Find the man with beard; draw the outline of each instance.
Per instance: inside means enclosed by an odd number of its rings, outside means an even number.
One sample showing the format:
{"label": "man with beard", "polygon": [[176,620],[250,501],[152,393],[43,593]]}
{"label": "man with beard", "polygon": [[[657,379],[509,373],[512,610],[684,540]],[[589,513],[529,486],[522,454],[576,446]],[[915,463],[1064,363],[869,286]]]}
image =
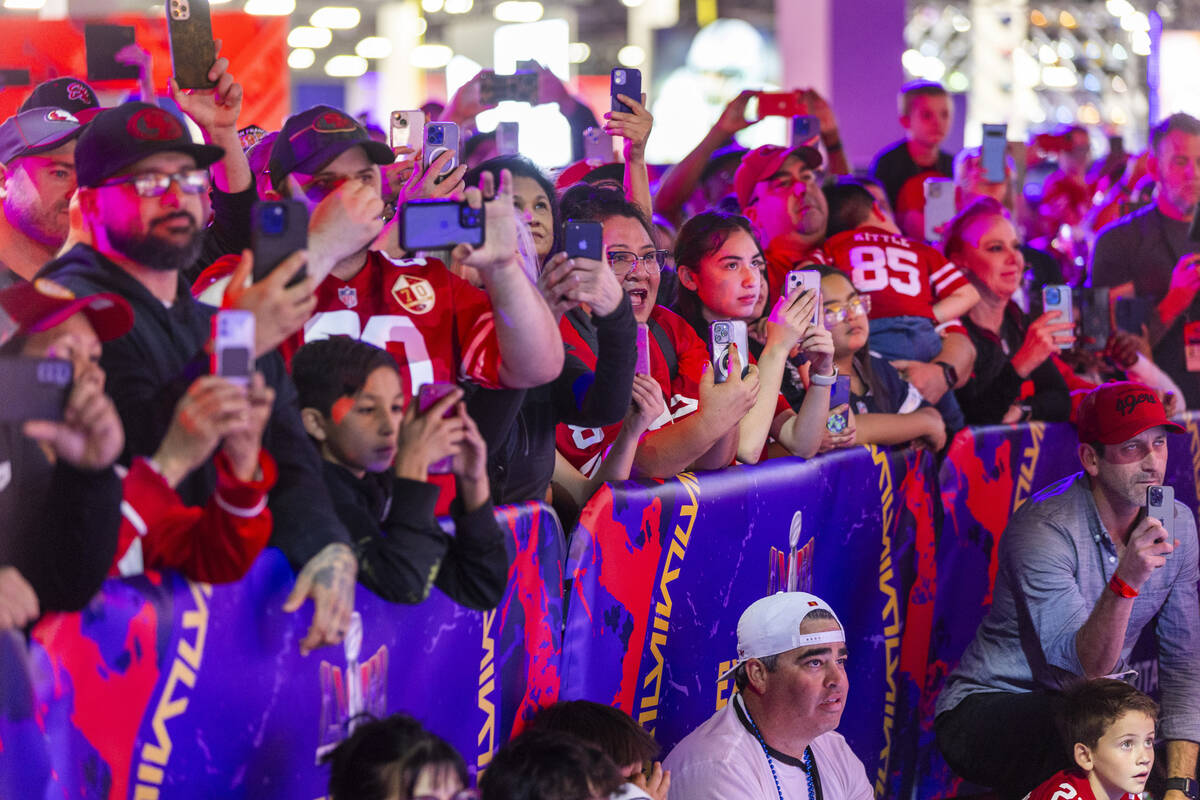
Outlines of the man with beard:
{"label": "man with beard", "polygon": [[1119,382],[1100,385],[1085,396],[1078,411],[1078,455],[1084,471],[1048,486],[1014,513],[1000,541],[992,607],[938,698],[935,725],[938,746],[951,767],[965,779],[996,789],[1002,798],[1019,798],[1072,761],[1054,719],[1063,706],[1062,692],[1081,681],[1102,677],[1128,677],[1130,653],[1147,626],[1154,625],[1157,641],[1157,672],[1162,699],[1159,734],[1166,740],[1167,784],[1151,791],[1166,800],[1195,800],[1195,777],[1200,738],[1200,627],[1197,623],[1197,535],[1194,514],[1182,503],[1174,502],[1173,537],[1146,511],[1149,489],[1162,482],[1167,461],[1168,433],[1185,433],[1184,428],[1168,420],[1155,392],[1142,384]]}
{"label": "man with beard", "polygon": [[821,154],[815,148],[803,145],[791,149],[774,145],[764,145],[745,154],[735,174],[734,187],[743,215],[749,219],[765,251],[769,291],[768,308],[780,296],[787,272],[807,264],[827,262],[819,247],[825,238],[828,210],[816,170],[823,164]]}
{"label": "man with beard", "polygon": [[1200,408],[1200,373],[1186,345],[1197,338],[1196,322],[1200,319],[1200,305],[1195,301],[1200,287],[1200,245],[1188,235],[1200,200],[1200,119],[1178,112],[1161,121],[1152,130],[1147,170],[1156,181],[1155,202],[1103,228],[1095,243],[1091,268],[1092,286],[1122,287],[1131,284],[1135,295],[1151,299],[1157,305],[1148,324],[1155,362],[1176,381],[1185,394],[1187,408]]}
{"label": "man with beard", "polygon": [[[109,292],[123,296],[135,310],[133,331],[104,349],[100,361],[108,376],[107,386],[128,433],[124,458],[153,455],[169,425],[177,402],[197,375],[207,372],[211,320],[217,310],[194,301],[179,271],[194,262],[201,247],[202,198],[210,183],[206,169],[224,155],[220,147],[194,144],[179,121],[155,105],[130,102],[98,114],[78,141],[76,167],[85,244],[78,244],[43,270],[80,295]],[[275,392],[274,408],[262,444],[277,462],[278,479],[269,501],[275,524],[270,544],[281,549],[301,574],[283,609],[293,611],[309,596],[315,605],[312,627],[300,644],[302,652],[342,640],[353,609],[356,560],[347,542],[349,537],[332,509],[315,450],[308,443],[298,414],[295,390],[274,348],[307,320],[314,304],[310,279],[285,287],[304,261],[298,252],[258,283],[227,293],[228,306],[255,312],[257,367]],[[176,487],[186,505],[204,505],[215,487],[216,471],[211,458]]]}
{"label": "man with beard", "polygon": [[78,119],[65,109],[45,107],[31,109],[17,114],[0,125],[0,288],[29,280],[61,247],[67,236],[69,225],[68,206],[76,187],[74,156],[76,141],[82,129]]}

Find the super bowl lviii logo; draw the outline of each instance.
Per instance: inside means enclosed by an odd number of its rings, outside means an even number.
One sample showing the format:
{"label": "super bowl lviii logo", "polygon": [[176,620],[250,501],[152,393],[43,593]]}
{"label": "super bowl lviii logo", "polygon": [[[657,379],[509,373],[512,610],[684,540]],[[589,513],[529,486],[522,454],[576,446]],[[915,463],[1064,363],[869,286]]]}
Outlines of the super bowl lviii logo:
{"label": "super bowl lviii logo", "polygon": [[386,645],[381,646],[364,664],[359,662],[363,631],[362,618],[358,612],[354,612],[344,641],[345,669],[323,660],[320,665],[321,701],[320,731],[316,759],[318,764],[330,752],[368,715],[378,719],[387,715],[386,681],[388,662],[388,651]]}
{"label": "super bowl lviii logo", "polygon": [[[802,512],[798,509],[791,519],[788,538],[789,546],[786,552],[773,546],[769,550],[767,596],[783,591],[795,591],[812,592],[815,537],[810,537],[802,547],[798,546],[802,527]],[[725,706],[735,689],[732,678],[721,679],[736,663],[736,658],[719,662],[717,669],[716,709],[719,710]]]}

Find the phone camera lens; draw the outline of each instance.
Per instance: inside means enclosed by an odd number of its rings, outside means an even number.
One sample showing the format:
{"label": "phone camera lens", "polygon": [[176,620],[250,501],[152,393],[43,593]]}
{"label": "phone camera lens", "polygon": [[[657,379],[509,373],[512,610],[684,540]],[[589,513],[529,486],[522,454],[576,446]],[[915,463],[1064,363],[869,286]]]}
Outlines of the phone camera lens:
{"label": "phone camera lens", "polygon": [[264,207],[261,216],[261,230],[263,234],[270,235],[279,235],[285,230],[287,221],[286,208],[281,205],[269,205]]}
{"label": "phone camera lens", "polygon": [[618,70],[614,72],[613,79],[615,83],[620,84],[624,84],[625,82],[626,75],[624,70]]}
{"label": "phone camera lens", "polygon": [[1046,293],[1046,299],[1049,304],[1058,304],[1060,301],[1060,294],[1058,289],[1048,289]]}
{"label": "phone camera lens", "polygon": [[1152,505],[1162,505],[1162,489],[1158,487],[1151,487],[1150,494],[1150,500]]}
{"label": "phone camera lens", "polygon": [[435,145],[441,145],[444,141],[444,131],[439,127],[430,127],[427,139],[427,143]]}

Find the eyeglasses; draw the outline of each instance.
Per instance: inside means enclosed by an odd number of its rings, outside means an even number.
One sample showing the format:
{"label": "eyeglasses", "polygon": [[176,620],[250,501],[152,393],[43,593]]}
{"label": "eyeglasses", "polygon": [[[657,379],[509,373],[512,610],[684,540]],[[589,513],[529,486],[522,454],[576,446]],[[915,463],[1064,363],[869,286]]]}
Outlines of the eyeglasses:
{"label": "eyeglasses", "polygon": [[859,295],[845,304],[833,303],[826,306],[824,310],[824,322],[827,327],[843,322],[851,317],[869,313],[871,307],[870,296],[866,295]]}
{"label": "eyeglasses", "polygon": [[158,172],[144,172],[109,181],[101,185],[107,187],[131,184],[138,195],[144,198],[160,197],[167,192],[172,182],[177,183],[184,194],[196,195],[207,191],[209,187],[209,176],[207,171],[202,169],[192,169],[170,174]]}
{"label": "eyeglasses", "polygon": [[[480,795],[477,789],[464,789],[451,796],[450,800],[479,800]],[[414,796],[411,800],[442,800],[441,796],[433,795]]]}
{"label": "eyeglasses", "polygon": [[607,253],[611,268],[618,278],[622,278],[636,268],[639,263],[643,265],[648,273],[658,273],[673,254],[668,250],[654,250],[641,256],[629,251],[614,250]]}

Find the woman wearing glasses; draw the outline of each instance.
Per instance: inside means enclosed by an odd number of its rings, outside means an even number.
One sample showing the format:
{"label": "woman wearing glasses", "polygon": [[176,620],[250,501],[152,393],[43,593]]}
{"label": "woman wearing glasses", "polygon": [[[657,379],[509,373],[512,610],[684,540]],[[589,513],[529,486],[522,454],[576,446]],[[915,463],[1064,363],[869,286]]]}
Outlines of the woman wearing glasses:
{"label": "woman wearing glasses", "polygon": [[[754,407],[739,422],[738,460],[750,464],[761,459],[768,434],[789,454],[810,457],[816,453],[822,441],[829,410],[830,388],[836,376],[833,365],[833,345],[828,331],[811,323],[817,300],[815,293],[798,290],[776,302],[766,324],[766,344],[756,357],[760,389]],[[681,290],[675,307],[704,341],[710,341],[709,326],[714,320],[754,321],[762,312],[765,259],[745,217],[709,211],[689,219],[679,231],[675,251]],[[780,390],[788,360],[794,350],[808,359],[815,392],[810,390],[794,410]]]}
{"label": "woman wearing glasses", "polygon": [[[637,208],[614,190],[581,185],[570,188],[562,200],[564,218],[603,224],[603,250],[611,272],[630,301],[637,321],[645,325],[650,376],[665,401],[665,410],[649,423],[644,434],[619,423],[602,427],[559,425],[557,436],[560,464],[555,475],[592,478],[599,475],[611,480],[633,475],[666,478],[688,469],[717,469],[733,463],[738,443],[738,423],[753,406],[758,393],[758,377],[755,368],[743,379],[740,370],[732,370],[729,381],[714,383],[706,345],[683,319],[657,304],[661,272],[668,254],[655,246],[651,225]],[[562,332],[568,348],[588,364],[597,364],[597,352],[587,327],[572,313],[565,318]],[[635,408],[656,402],[658,398],[635,395]],[[625,424],[632,426],[639,415],[632,411]]]}

